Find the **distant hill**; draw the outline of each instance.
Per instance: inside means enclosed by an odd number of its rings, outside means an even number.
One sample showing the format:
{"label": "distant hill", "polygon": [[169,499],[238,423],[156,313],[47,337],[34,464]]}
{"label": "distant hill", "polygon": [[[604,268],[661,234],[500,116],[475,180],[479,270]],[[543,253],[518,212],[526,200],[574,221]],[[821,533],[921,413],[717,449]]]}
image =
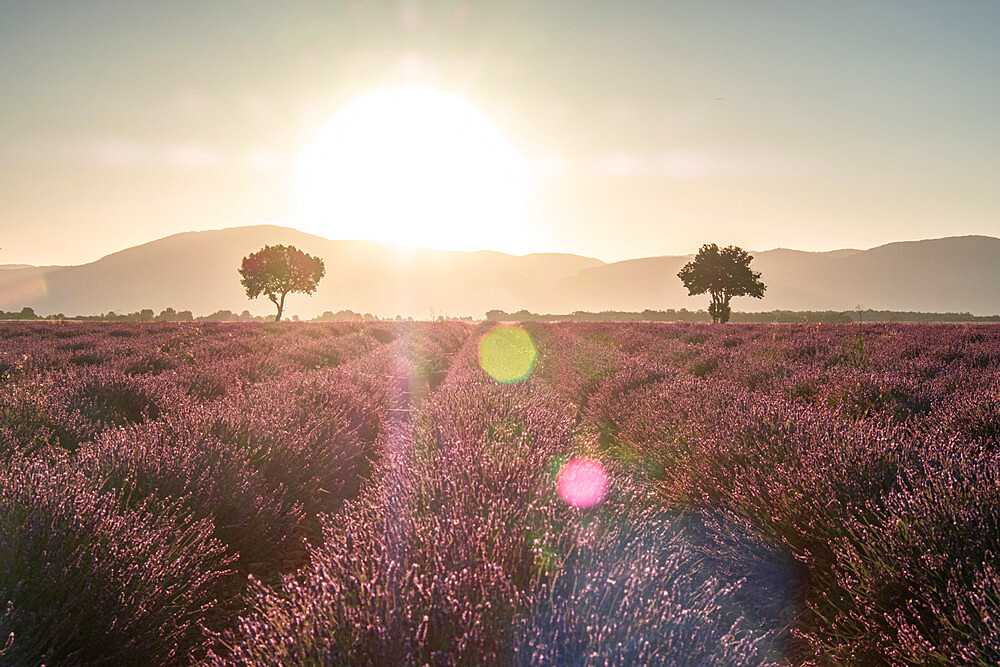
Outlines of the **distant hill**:
{"label": "distant hill", "polygon": [[[982,236],[968,236],[887,244],[868,250],[842,250],[818,253],[779,249],[754,253],[753,269],[760,271],[768,288],[764,300],[736,299],[733,307],[740,310],[848,310],[862,303],[866,308],[931,312],[970,312],[976,314],[1000,314],[1000,239]],[[697,305],[699,300],[688,297],[676,274],[691,257],[667,256],[624,261],[586,269],[559,282],[556,299],[565,301],[570,310],[596,310],[610,308],[621,310],[663,309]]]}
{"label": "distant hill", "polygon": [[481,315],[493,305],[514,309],[522,306],[523,298],[601,261],[569,254],[537,254],[515,256],[494,252],[457,252],[404,248],[388,244],[360,241],[332,241],[293,229],[274,226],[254,226],[211,231],[182,233],[117,252],[89,264],[67,267],[33,267],[0,271],[0,311],[30,306],[38,313],[90,314],[109,311],[129,312],[144,308],[161,309],[169,306],[202,314],[222,309],[268,313],[274,308],[264,297],[251,303],[244,294],[238,271],[241,258],[267,244],[292,244],[324,259],[328,273],[313,296],[289,295],[287,311],[307,318],[327,310],[349,309],[381,315],[401,315],[427,319],[432,315]]}
{"label": "distant hill", "polygon": [[[222,309],[268,313],[272,305],[265,300],[247,301],[236,273],[242,257],[266,244],[289,243],[324,259],[328,272],[314,296],[290,295],[287,312],[308,318],[327,310],[350,309],[359,312],[427,318],[435,314],[481,316],[488,310],[547,312],[703,308],[707,299],[687,296],[676,274],[690,256],[660,256],[610,263],[571,254],[536,254],[517,256],[494,252],[458,252],[404,248],[376,242],[329,240],[285,227],[258,226],[179,234],[114,253],[89,264],[66,267],[0,267],[0,310],[18,310],[27,305],[42,314],[62,312],[67,315],[173,307],[204,315]],[[761,271],[769,290],[764,300],[736,299],[732,305],[739,310],[849,310],[862,303],[866,308],[936,312],[1000,313],[1000,239],[980,236],[894,243],[867,250],[842,250],[818,253],[779,249],[755,253],[754,268]]]}

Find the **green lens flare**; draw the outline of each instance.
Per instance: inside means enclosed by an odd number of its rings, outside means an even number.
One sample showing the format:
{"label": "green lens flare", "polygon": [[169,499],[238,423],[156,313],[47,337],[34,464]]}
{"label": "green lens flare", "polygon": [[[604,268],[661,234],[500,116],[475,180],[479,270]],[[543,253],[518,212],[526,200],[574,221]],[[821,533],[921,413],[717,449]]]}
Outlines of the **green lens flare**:
{"label": "green lens flare", "polygon": [[479,342],[479,363],[483,370],[500,383],[507,384],[524,381],[531,375],[537,362],[538,351],[530,335],[518,326],[500,325],[488,332]]}

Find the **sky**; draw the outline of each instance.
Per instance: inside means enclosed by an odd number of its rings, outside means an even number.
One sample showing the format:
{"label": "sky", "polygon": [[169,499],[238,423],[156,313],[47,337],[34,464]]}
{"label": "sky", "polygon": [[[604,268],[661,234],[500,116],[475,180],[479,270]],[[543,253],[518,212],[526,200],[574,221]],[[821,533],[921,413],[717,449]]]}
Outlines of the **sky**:
{"label": "sky", "polygon": [[[296,226],[297,161],[329,118],[366,94],[415,85],[458,96],[490,120],[527,165],[530,180],[516,240],[501,225],[479,235],[485,248],[572,252],[608,260],[695,252],[703,242],[735,243],[757,251],[777,247],[822,250],[964,234],[1000,234],[1000,3],[983,1],[689,2],[464,2],[194,1],[148,2],[0,0],[0,263],[75,264],[177,232],[264,223]],[[364,230],[331,224],[329,238],[364,235]]]}

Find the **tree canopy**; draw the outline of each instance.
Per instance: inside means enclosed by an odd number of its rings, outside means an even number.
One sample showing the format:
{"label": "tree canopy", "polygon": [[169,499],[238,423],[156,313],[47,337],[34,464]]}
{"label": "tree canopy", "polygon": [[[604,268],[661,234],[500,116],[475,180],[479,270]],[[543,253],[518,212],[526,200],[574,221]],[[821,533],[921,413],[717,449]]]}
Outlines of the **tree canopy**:
{"label": "tree canopy", "polygon": [[709,292],[712,300],[708,310],[714,322],[728,322],[730,315],[730,299],[735,296],[750,296],[754,298],[763,298],[766,286],[760,279],[761,274],[751,270],[750,266],[753,256],[738,246],[731,246],[721,249],[715,243],[702,246],[694,260],[686,264],[677,275],[692,296]]}
{"label": "tree canopy", "polygon": [[316,290],[318,282],[325,274],[325,266],[322,259],[310,255],[290,245],[266,245],[262,249],[243,258],[239,271],[242,277],[241,283],[245,288],[247,296],[252,299],[264,294],[277,306],[275,321],[280,321],[283,310],[285,297],[290,292],[311,294]]}

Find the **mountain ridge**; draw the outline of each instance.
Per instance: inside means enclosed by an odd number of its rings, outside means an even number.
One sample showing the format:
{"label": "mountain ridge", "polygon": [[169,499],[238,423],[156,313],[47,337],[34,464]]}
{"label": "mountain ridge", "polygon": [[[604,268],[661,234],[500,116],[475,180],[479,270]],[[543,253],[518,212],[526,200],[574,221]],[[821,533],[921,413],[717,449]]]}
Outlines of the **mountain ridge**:
{"label": "mountain ridge", "polygon": [[[27,305],[40,313],[88,314],[172,307],[206,314],[222,309],[268,314],[270,304],[265,300],[247,301],[237,271],[241,258],[267,244],[290,243],[325,260],[328,274],[313,297],[290,295],[289,312],[305,317],[343,308],[385,316],[401,315],[423,318],[444,314],[481,316],[488,310],[547,312],[704,308],[703,297],[689,297],[675,274],[693,255],[660,255],[609,262],[570,253],[532,253],[517,256],[495,251],[445,251],[358,240],[330,240],[289,227],[262,225],[178,233],[110,253],[90,262],[74,266],[0,265],[0,310],[19,310]],[[1000,314],[1000,239],[981,234],[889,243],[863,250],[806,251],[784,248],[753,252],[753,269],[761,271],[768,290],[763,300],[737,299],[732,303],[738,310],[849,310],[859,305],[875,309]]]}

